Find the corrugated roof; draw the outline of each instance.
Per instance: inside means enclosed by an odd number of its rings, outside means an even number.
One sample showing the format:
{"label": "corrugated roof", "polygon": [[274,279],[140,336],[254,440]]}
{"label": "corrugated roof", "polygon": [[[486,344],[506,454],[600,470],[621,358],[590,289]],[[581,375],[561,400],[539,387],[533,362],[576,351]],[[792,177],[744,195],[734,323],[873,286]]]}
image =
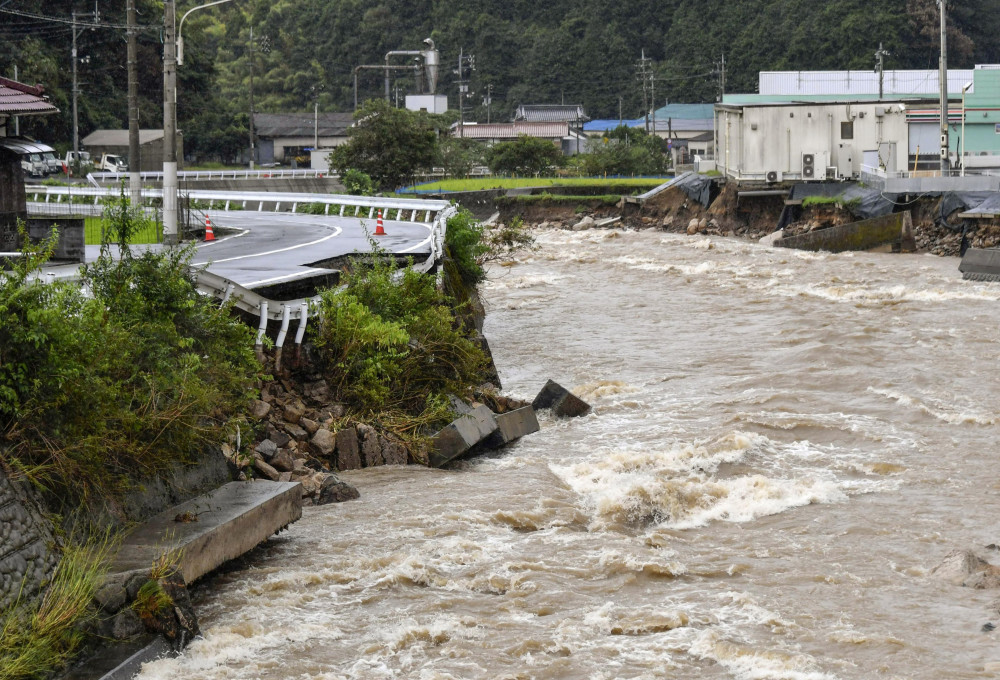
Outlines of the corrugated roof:
{"label": "corrugated roof", "polygon": [[51,104],[44,95],[44,89],[40,86],[31,86],[6,78],[0,77],[0,115],[44,115],[58,113],[58,108]]}
{"label": "corrugated roof", "polygon": [[565,122],[516,122],[512,123],[468,124],[461,126],[457,124],[452,127],[452,134],[455,138],[460,136],[471,139],[515,139],[521,134],[544,139],[560,139],[569,135],[569,124]]}
{"label": "corrugated roof", "polygon": [[[860,95],[879,95],[879,75],[873,71],[787,71],[759,73],[759,95],[775,95],[795,97],[800,96],[823,95],[853,96]],[[939,95],[939,71],[935,70],[885,70],[883,76],[883,96],[887,98],[902,96],[920,96],[933,97]],[[974,69],[948,69],[948,93],[960,92],[965,83],[973,81]]]}
{"label": "corrugated roof", "polygon": [[[710,121],[714,120],[714,104],[710,103],[673,103],[655,110],[656,121],[665,120],[669,118],[683,120],[693,120],[706,119]],[[689,129],[701,129],[699,128],[686,128]]]}
{"label": "corrugated roof", "polygon": [[537,122],[567,122],[587,121],[591,119],[586,115],[582,105],[520,105],[516,111],[514,121]]}
{"label": "corrugated roof", "polygon": [[[312,111],[303,113],[257,113],[254,117],[255,130],[258,136],[267,138],[280,137],[304,137],[313,138],[316,132],[316,116]],[[348,129],[353,125],[353,113],[319,113],[318,118],[319,128],[318,132],[320,137],[346,136]]]}
{"label": "corrugated roof", "polygon": [[[123,130],[97,130],[88,135],[81,140],[83,146],[129,146],[129,131],[125,129]],[[162,139],[164,134],[162,129],[140,129],[139,136],[140,145],[153,141]]]}

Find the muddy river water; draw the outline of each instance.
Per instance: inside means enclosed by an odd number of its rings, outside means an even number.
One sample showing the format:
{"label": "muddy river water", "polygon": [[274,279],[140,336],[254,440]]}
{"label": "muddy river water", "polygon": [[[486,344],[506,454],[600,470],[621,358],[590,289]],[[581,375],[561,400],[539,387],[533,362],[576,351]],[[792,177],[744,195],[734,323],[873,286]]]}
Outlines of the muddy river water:
{"label": "muddy river water", "polygon": [[1000,630],[983,632],[985,622],[1000,624],[995,592],[942,583],[929,573],[952,549],[973,547],[1000,564],[984,546],[1000,542],[1000,469],[997,437],[1000,418],[1000,285],[962,282],[955,260],[924,255],[818,254],[767,248],[743,241],[640,232],[540,232],[538,250],[493,269],[484,290],[489,310],[486,328],[507,394],[530,399],[550,377],[594,404],[592,415],[567,421],[541,416],[542,430],[495,457],[472,460],[450,471],[389,467],[344,474],[363,494],[359,501],[306,509],[301,521],[257,551],[248,566],[216,577],[196,593],[203,634],[179,657],[146,665],[143,680],[209,679],[460,678],[954,679],[1000,677]]}

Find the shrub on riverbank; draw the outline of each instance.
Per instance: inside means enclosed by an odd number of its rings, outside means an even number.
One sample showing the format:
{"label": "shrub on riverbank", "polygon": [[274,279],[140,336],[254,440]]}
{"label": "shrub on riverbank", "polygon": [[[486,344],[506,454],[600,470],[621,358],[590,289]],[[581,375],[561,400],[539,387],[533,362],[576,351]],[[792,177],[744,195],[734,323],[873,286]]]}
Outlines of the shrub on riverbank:
{"label": "shrub on riverbank", "polygon": [[447,393],[459,392],[482,381],[487,364],[486,356],[453,314],[451,301],[436,288],[435,277],[417,272],[409,267],[400,269],[387,259],[377,257],[369,261],[355,260],[343,279],[344,288],[324,291],[321,302],[322,322],[310,327],[319,356],[319,368],[324,374],[335,400],[343,402],[355,413],[372,416],[400,434],[412,433],[415,427],[448,420]]}
{"label": "shrub on riverbank", "polygon": [[145,218],[123,198],[105,219],[122,255],[114,258],[112,245],[104,243],[99,259],[84,268],[86,295],[76,283],[44,283],[34,274],[51,253],[53,242],[29,248],[14,269],[0,276],[0,402],[0,462],[11,475],[26,477],[64,504],[101,500],[114,511],[125,493],[143,477],[154,476],[184,462],[205,443],[218,441],[229,417],[242,411],[260,370],[253,353],[252,329],[197,292],[188,272],[189,248],[133,254],[126,245]]}

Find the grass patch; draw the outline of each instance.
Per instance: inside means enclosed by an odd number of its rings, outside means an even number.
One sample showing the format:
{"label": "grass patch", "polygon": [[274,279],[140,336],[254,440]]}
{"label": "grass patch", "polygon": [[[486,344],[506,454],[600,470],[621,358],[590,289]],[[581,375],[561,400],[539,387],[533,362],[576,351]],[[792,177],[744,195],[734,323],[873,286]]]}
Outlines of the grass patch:
{"label": "grass patch", "polygon": [[802,208],[817,207],[835,207],[843,209],[852,210],[856,209],[861,203],[861,198],[856,198],[844,201],[843,196],[808,196],[803,199],[802,204]]}
{"label": "grass patch", "polygon": [[[110,232],[105,217],[85,217],[85,245],[99,245],[106,241]],[[162,223],[157,221],[148,221],[132,235],[129,241],[130,245],[153,244],[162,242]]]}
{"label": "grass patch", "polygon": [[36,604],[17,603],[7,611],[0,613],[0,680],[26,680],[45,677],[65,667],[79,647],[83,637],[82,627],[96,615],[90,603],[104,573],[108,555],[106,543],[85,548],[71,548],[66,550],[50,584]]}
{"label": "grass patch", "polygon": [[638,177],[634,178],[617,177],[563,178],[556,177],[542,178],[519,178],[485,177],[487,178],[448,179],[417,185],[409,189],[419,191],[473,191],[493,189],[503,189],[556,186],[598,186],[653,187],[658,186],[673,177],[649,178]]}

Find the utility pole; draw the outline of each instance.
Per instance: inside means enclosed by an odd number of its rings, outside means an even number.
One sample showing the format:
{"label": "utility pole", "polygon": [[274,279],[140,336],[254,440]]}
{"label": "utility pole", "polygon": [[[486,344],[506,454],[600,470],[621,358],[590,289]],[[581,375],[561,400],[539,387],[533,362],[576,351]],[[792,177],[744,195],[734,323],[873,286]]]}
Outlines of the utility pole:
{"label": "utility pole", "polygon": [[726,88],[726,67],[725,56],[724,51],[721,56],[720,79],[720,91],[721,89],[719,100],[720,104],[724,99]]}
{"label": "utility pole", "polygon": [[129,146],[129,154],[128,163],[130,198],[133,206],[138,206],[141,201],[140,156],[138,102],[137,61],[137,21],[135,0],[127,0],[127,56],[128,90]]}
{"label": "utility pole", "polygon": [[623,97],[619,96],[619,126],[620,128],[623,124],[622,109],[622,98]]}
{"label": "utility pole", "polygon": [[641,53],[641,57],[638,65],[639,73],[639,79],[642,86],[643,107],[645,123],[645,129],[648,134],[650,129],[649,122],[649,101],[647,97],[647,64],[650,60],[646,58],[643,49]]}
{"label": "utility pole", "polygon": [[491,123],[491,113],[492,91],[492,82],[487,85],[487,96],[486,100],[487,110],[487,124]]}
{"label": "utility pole", "polygon": [[948,86],[947,59],[947,38],[946,34],[947,22],[946,14],[947,6],[947,0],[937,0],[940,11],[940,55],[939,74],[940,96],[940,131],[941,135],[940,164],[942,176],[945,176],[949,169],[950,162],[949,155]]}
{"label": "utility pole", "polygon": [[249,65],[250,69],[249,80],[249,125],[250,147],[250,160],[249,164],[250,170],[255,170],[256,153],[254,115],[254,46],[253,27],[251,26],[249,32]]}
{"label": "utility pole", "polygon": [[163,156],[163,242],[168,245],[176,245],[179,241],[177,218],[177,187],[176,128],[176,9],[175,0],[164,0],[164,57],[163,61],[164,83],[164,112],[163,127],[164,131]]}
{"label": "utility pole", "polygon": [[883,44],[880,42],[879,48],[875,55],[877,62],[876,70],[877,70],[879,78],[879,100],[881,101],[884,96],[884,58],[890,54],[889,52],[883,49]]}
{"label": "utility pole", "polygon": [[[79,144],[78,105],[78,97],[80,93],[78,78],[78,56],[77,41],[79,34],[83,31],[77,29],[77,12],[73,12],[71,28],[72,32],[72,45],[71,49],[72,65],[72,94],[73,130],[73,149],[78,160]],[[93,14],[93,21],[95,25],[99,20],[99,14],[95,0],[95,6]]]}
{"label": "utility pole", "polygon": [[79,139],[78,116],[78,95],[79,95],[77,63],[78,59],[77,40],[78,36],[77,25],[77,12],[72,12],[72,45],[71,49],[72,67],[72,89],[71,93],[72,97],[73,133],[73,146],[74,156],[77,161],[79,160]]}
{"label": "utility pole", "polygon": [[[19,116],[14,116],[15,136],[20,136],[19,121]],[[14,80],[19,82],[18,77],[19,79],[18,68],[16,64],[14,67]]]}
{"label": "utility pole", "polygon": [[651,68],[649,73],[650,91],[650,100],[652,109],[651,113],[652,123],[652,133],[655,138],[656,134],[656,118],[655,114],[656,112],[655,81],[655,71]]}
{"label": "utility pole", "polygon": [[458,81],[460,121],[460,137],[464,138],[465,101],[469,94],[469,81],[465,77],[465,71],[468,67],[471,78],[471,73],[475,68],[475,59],[474,55],[464,55],[464,48],[460,48],[460,53],[458,63],[458,69],[456,72],[458,76]]}

